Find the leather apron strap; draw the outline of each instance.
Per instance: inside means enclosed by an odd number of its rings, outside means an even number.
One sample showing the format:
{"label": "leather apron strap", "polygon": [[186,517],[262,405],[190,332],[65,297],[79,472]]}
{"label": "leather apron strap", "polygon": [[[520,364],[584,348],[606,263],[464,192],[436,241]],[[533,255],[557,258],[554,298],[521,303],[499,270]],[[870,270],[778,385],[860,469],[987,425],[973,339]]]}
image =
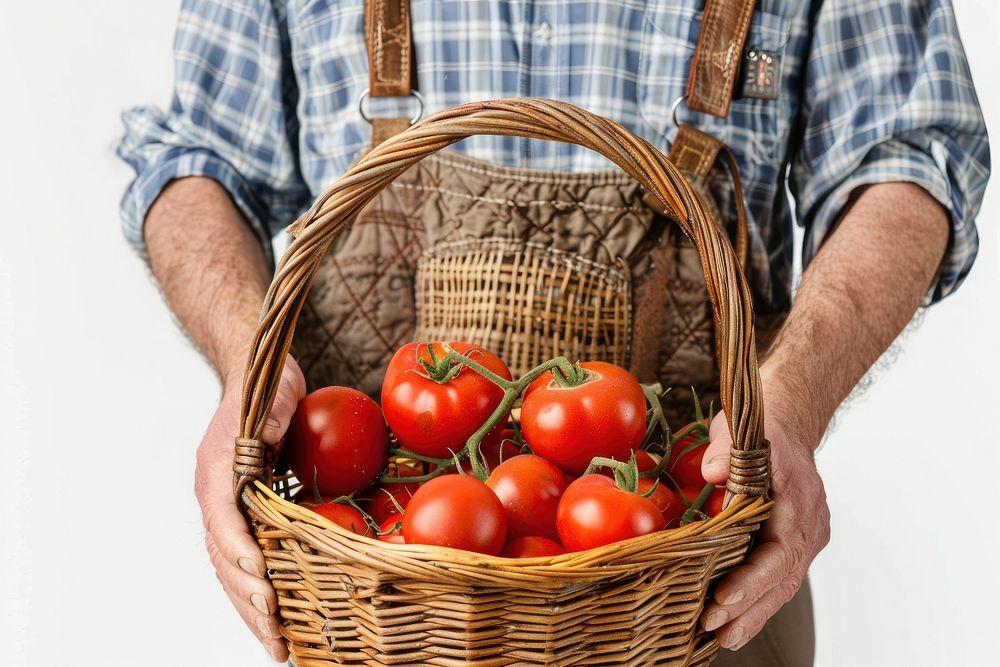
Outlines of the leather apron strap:
{"label": "leather apron strap", "polygon": [[728,114],[756,0],[707,0],[703,13],[702,25],[691,65],[687,87],[687,104],[690,109],[725,118]]}
{"label": "leather apron strap", "polygon": [[[369,67],[369,80],[368,95],[373,98],[380,97],[408,97],[415,90],[413,50],[409,0],[366,0],[365,13],[365,30]],[[411,124],[408,118],[374,118],[370,119],[373,133],[372,146],[378,145],[387,138],[405,130]]]}
{"label": "leather apron strap", "polygon": [[[688,108],[721,117],[728,115],[756,0],[707,0],[697,46],[692,61],[685,98]],[[735,250],[741,265],[745,267],[748,253],[748,231],[742,188],[734,155],[721,141],[689,125],[680,125],[668,156],[681,171],[705,180],[721,155],[725,157],[725,163],[731,174],[735,193],[736,215]]]}

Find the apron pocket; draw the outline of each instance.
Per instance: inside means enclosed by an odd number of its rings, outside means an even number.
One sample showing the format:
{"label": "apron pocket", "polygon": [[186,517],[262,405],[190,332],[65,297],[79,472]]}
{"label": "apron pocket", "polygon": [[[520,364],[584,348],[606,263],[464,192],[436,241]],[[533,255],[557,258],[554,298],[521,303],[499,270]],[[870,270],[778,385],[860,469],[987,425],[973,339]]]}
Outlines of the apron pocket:
{"label": "apron pocket", "polygon": [[516,378],[552,357],[563,355],[572,360],[600,360],[628,367],[632,309],[630,279],[626,266],[598,263],[536,243],[497,238],[441,243],[424,252],[418,263],[416,284],[417,340],[461,340],[480,344],[505,360]]}

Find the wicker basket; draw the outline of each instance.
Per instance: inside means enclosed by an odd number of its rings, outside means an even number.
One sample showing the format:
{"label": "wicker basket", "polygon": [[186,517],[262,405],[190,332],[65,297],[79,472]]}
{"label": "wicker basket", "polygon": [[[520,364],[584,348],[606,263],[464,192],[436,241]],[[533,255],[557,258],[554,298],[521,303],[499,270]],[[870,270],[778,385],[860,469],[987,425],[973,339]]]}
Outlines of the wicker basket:
{"label": "wicker basket", "polygon": [[[295,239],[281,261],[269,291],[248,366],[242,401],[241,432],[236,440],[235,491],[253,525],[279,599],[282,628],[297,667],[325,665],[706,665],[719,649],[713,635],[702,631],[697,623],[712,582],[744,558],[752,533],[768,515],[768,446],[763,437],[760,385],[753,334],[751,298],[731,245],[679,173],[660,152],[618,125],[565,103],[538,99],[510,99],[465,105],[441,112],[378,146],[318,198],[314,206],[291,227]],[[575,143],[604,154],[647,188],[698,247],[716,318],[722,406],[729,418],[733,442],[727,509],[712,519],[583,552],[538,559],[512,560],[429,546],[387,544],[350,533],[286,499],[291,491],[288,479],[272,469],[276,453],[259,441],[279,380],[281,363],[290,348],[295,324],[317,266],[336,234],[395,177],[422,158],[473,134],[512,135]]]}

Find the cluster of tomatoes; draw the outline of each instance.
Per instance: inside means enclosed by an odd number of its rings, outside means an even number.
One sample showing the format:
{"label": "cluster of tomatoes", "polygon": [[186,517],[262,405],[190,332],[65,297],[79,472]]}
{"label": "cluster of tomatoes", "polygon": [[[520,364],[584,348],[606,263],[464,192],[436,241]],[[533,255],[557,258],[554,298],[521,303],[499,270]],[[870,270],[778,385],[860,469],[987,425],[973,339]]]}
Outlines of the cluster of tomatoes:
{"label": "cluster of tomatoes", "polygon": [[[721,511],[724,490],[705,483],[700,466],[708,442],[708,419],[698,418],[672,437],[658,411],[658,401],[624,369],[604,362],[571,363],[561,358],[545,363],[515,382],[503,360],[480,347],[465,343],[410,344],[398,349],[386,371],[380,405],[364,394],[346,387],[326,387],[310,393],[299,404],[286,437],[285,449],[291,470],[303,484],[299,502],[348,530],[390,543],[435,545],[510,557],[551,556],[600,546],[711,516]],[[520,399],[519,432],[509,427],[510,411]]]}

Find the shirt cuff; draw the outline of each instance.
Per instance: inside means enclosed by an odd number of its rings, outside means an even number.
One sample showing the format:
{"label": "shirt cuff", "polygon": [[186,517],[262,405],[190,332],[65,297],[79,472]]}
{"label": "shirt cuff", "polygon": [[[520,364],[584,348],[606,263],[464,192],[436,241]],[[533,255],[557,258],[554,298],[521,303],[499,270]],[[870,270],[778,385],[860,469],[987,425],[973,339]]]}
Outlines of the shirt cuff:
{"label": "shirt cuff", "polygon": [[965,202],[960,193],[954,191],[946,175],[945,146],[932,143],[929,152],[897,140],[891,140],[878,145],[870,151],[860,166],[830,192],[811,212],[807,212],[803,219],[807,229],[803,249],[803,269],[808,265],[839,218],[855,190],[866,185],[891,182],[908,182],[922,187],[948,211],[950,219],[948,244],[936,278],[925,296],[923,305],[928,306],[953,293],[965,279],[978,253],[978,235],[974,221],[967,218]]}
{"label": "shirt cuff", "polygon": [[126,238],[144,260],[149,261],[143,230],[148,210],[167,184],[173,180],[190,176],[201,176],[211,178],[220,184],[227,192],[261,242],[267,261],[273,265],[273,252],[271,235],[263,221],[267,219],[265,208],[257,199],[249,186],[234,167],[214,153],[205,149],[186,147],[172,147],[139,174],[126,191],[121,206],[123,230]]}

